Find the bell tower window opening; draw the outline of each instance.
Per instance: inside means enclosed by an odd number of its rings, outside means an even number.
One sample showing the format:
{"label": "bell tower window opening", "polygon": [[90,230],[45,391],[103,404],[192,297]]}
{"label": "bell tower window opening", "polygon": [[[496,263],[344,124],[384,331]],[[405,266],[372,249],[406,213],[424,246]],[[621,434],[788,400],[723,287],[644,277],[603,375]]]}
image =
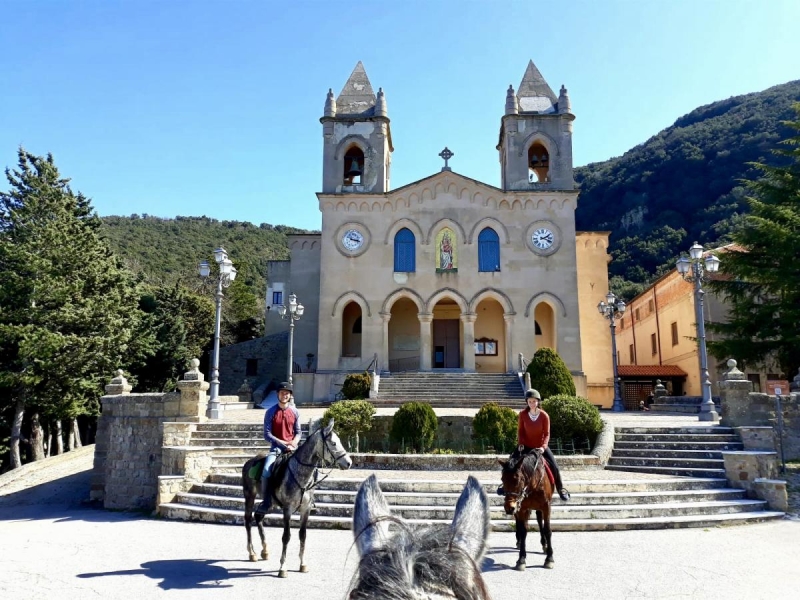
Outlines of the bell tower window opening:
{"label": "bell tower window opening", "polygon": [[357,146],[351,146],[345,154],[344,159],[343,185],[349,186],[354,185],[361,185],[365,162],[363,151]]}
{"label": "bell tower window opening", "polygon": [[529,182],[534,183],[544,183],[550,181],[549,174],[549,154],[544,145],[539,142],[536,142],[530,146],[528,153]]}

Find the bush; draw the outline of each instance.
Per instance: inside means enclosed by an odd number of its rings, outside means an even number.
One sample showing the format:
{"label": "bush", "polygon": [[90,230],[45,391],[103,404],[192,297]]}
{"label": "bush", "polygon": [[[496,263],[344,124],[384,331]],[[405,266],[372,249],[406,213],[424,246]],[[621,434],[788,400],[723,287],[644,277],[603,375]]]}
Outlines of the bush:
{"label": "bush", "polygon": [[492,402],[482,405],[473,420],[474,438],[484,439],[497,450],[503,452],[509,452],[516,447],[517,439],[518,417],[516,412],[509,407],[500,407],[497,403]]}
{"label": "bush", "polygon": [[594,446],[598,435],[604,427],[600,415],[599,410],[586,399],[572,395],[555,395],[542,402],[541,408],[549,415],[551,426],[551,438],[559,438],[563,441],[571,440],[582,441],[588,438],[590,446]]}
{"label": "bush", "polygon": [[576,396],[576,389],[572,375],[564,362],[558,354],[550,348],[540,348],[534,355],[527,369],[531,379],[531,387],[539,391],[543,400],[555,395],[563,395]]}
{"label": "bush", "polygon": [[438,427],[437,417],[430,404],[419,402],[408,402],[401,405],[395,414],[392,421],[390,433],[390,439],[396,443],[401,443],[421,452],[428,450],[433,444]]}
{"label": "bush", "polygon": [[352,400],[368,398],[370,389],[370,375],[366,372],[362,374],[348,374],[345,379],[342,386],[342,393],[345,399]]}
{"label": "bush", "polygon": [[[322,418],[322,423],[327,424],[332,417],[335,421],[335,430],[340,437],[347,440],[348,448],[357,452],[359,451],[359,433],[369,431],[372,426],[372,418],[376,411],[374,406],[366,400],[344,400],[333,403],[325,412]],[[355,443],[351,447],[350,440],[355,437]]]}

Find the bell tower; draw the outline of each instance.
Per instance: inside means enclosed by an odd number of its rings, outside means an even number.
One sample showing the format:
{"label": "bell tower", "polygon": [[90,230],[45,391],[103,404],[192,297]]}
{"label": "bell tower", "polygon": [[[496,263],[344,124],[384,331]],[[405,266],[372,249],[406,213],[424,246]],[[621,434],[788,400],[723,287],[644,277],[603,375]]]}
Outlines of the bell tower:
{"label": "bell tower", "polygon": [[362,63],[359,61],[336,99],[330,89],[328,93],[323,116],[320,120],[323,126],[323,193],[365,193],[372,194],[388,192],[390,188],[390,170],[392,147],[390,124],[384,92],[381,87],[375,94]]}
{"label": "bell tower", "polygon": [[533,62],[530,61],[516,93],[510,84],[506,97],[505,114],[502,119],[497,148],[501,165],[501,187],[507,191],[550,190],[575,190],[573,174],[572,143],[572,123],[575,117],[572,113],[567,89],[563,85],[557,98]]}

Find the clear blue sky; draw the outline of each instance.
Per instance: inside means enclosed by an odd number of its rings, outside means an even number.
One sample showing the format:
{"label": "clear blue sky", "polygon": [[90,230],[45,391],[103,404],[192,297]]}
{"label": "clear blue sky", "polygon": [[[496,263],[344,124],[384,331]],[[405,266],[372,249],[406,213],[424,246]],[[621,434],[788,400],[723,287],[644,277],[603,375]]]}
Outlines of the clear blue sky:
{"label": "clear blue sky", "polygon": [[0,166],[14,166],[19,144],[37,155],[52,152],[61,171],[89,198],[100,215],[143,213],[166,217],[197,215],[316,229],[322,224],[315,195],[321,184],[321,115],[329,86],[337,95],[357,61],[362,60],[375,90],[385,89],[394,143],[392,186],[396,188],[440,170],[439,151],[446,145],[456,153],[450,165],[460,173],[498,186],[497,137],[508,85],[517,87],[531,58],[555,91],[566,84],[576,116],[573,145],[576,166],[622,154],[700,105],[800,78],[800,3],[796,0],[589,0],[581,2],[408,0],[397,2],[260,1],[0,0]]}

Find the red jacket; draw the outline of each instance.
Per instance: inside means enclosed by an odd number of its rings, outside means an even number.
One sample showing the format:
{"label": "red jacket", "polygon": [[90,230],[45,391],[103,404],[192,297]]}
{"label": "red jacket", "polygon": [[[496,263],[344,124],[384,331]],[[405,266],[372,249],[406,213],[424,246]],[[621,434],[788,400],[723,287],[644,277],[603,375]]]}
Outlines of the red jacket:
{"label": "red jacket", "polygon": [[550,419],[546,412],[540,409],[539,415],[535,421],[532,421],[529,415],[529,409],[525,408],[519,413],[518,420],[518,444],[531,448],[547,448],[550,437]]}

